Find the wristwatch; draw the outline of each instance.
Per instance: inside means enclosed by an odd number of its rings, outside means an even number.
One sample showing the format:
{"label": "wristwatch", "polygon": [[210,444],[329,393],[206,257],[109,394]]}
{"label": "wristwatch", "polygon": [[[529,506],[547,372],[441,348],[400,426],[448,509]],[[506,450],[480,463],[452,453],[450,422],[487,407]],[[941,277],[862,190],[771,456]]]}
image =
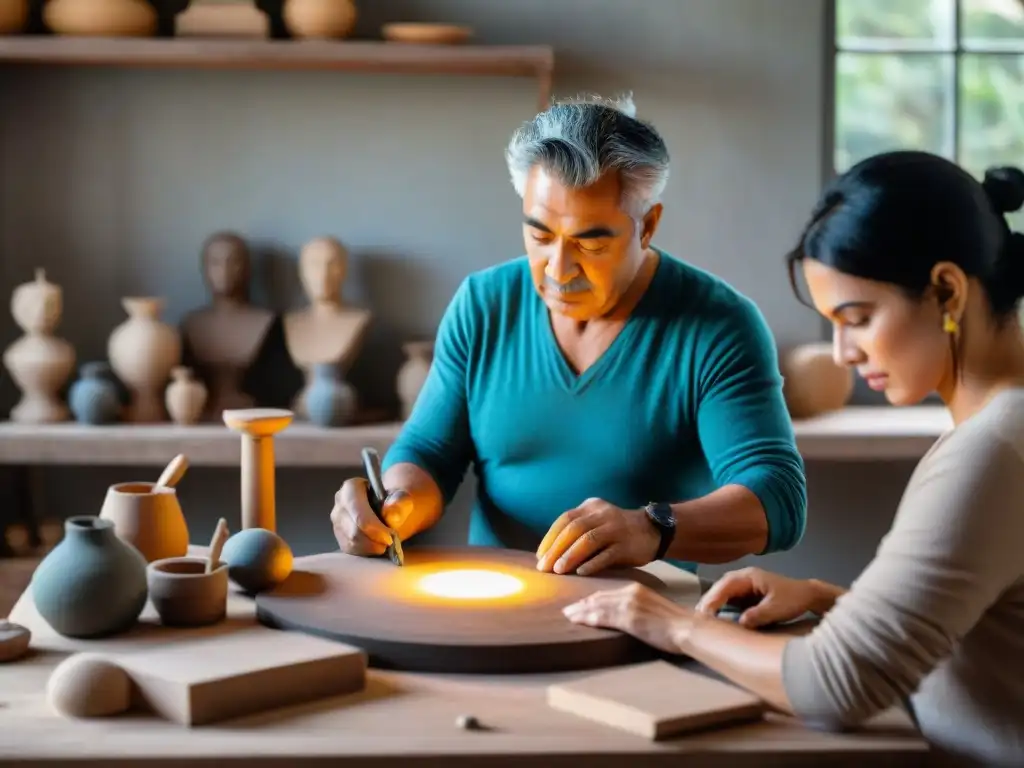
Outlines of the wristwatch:
{"label": "wristwatch", "polygon": [[670,504],[663,502],[652,502],[644,507],[644,511],[660,535],[660,543],[654,558],[655,561],[660,560],[665,556],[673,540],[676,529],[676,520]]}

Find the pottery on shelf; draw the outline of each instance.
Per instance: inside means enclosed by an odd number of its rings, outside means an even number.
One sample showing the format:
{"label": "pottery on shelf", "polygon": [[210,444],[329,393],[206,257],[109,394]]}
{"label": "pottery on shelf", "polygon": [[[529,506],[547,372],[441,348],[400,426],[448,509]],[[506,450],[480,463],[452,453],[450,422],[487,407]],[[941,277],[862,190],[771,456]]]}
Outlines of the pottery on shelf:
{"label": "pottery on shelf", "polygon": [[155,7],[146,0],[46,0],[43,10],[43,18],[48,28],[57,35],[67,35],[103,37],[141,37],[155,35],[158,25],[158,16]]}
{"label": "pottery on shelf", "polygon": [[199,421],[207,400],[207,389],[203,382],[196,379],[193,375],[192,369],[185,366],[175,366],[171,371],[172,382],[168,385],[165,395],[165,405],[172,421],[181,425],[193,424]]}
{"label": "pottery on shelf", "polygon": [[29,0],[0,0],[0,34],[6,35],[23,32],[26,27],[29,15]]}
{"label": "pottery on shelf", "polygon": [[203,279],[210,296],[208,303],[187,313],[181,323],[184,358],[207,387],[207,396],[201,419],[205,421],[220,421],[224,410],[251,408],[256,405],[253,397],[244,390],[245,377],[259,356],[275,317],[272,311],[253,304],[249,297],[252,267],[250,248],[245,239],[235,232],[218,230],[203,242],[200,260]]}
{"label": "pottery on shelf", "polygon": [[128,482],[115,484],[109,487],[100,512],[100,518],[113,524],[117,537],[137,549],[148,563],[166,558],[183,556],[188,552],[189,534],[186,521],[174,487],[157,487],[153,482]]}
{"label": "pottery on shelf", "polygon": [[22,394],[21,398],[11,411],[10,418],[13,422],[37,424],[67,421],[71,412],[58,394],[73,372],[76,356],[74,349],[68,342],[53,335],[60,323],[63,312],[63,292],[59,286],[48,281],[44,270],[37,268],[35,280],[18,286],[12,292],[11,309],[14,320],[25,333],[5,350],[2,361]]}
{"label": "pottery on shelf", "polygon": [[329,363],[321,363],[313,366],[313,380],[306,394],[306,411],[311,422],[324,427],[334,427],[348,425],[355,415],[357,404],[357,397],[355,389],[341,378],[336,365]]}
{"label": "pottery on shelf", "polygon": [[126,631],[135,624],[147,601],[146,560],[136,548],[117,537],[113,522],[93,516],[75,516],[65,522],[65,537],[42,561],[33,574],[30,587],[35,607],[40,616],[58,633],[68,637],[84,639],[105,637]]}
{"label": "pottery on shelf", "polygon": [[174,33],[176,37],[253,38],[262,38],[269,37],[271,33],[271,18],[259,8],[254,0],[191,0],[184,9],[174,17]]}
{"label": "pottery on shelf", "polygon": [[282,17],[289,34],[296,38],[319,39],[342,38],[346,37],[353,31],[358,15],[357,9],[353,0],[285,0],[282,11]]}
{"label": "pottery on shelf", "polygon": [[163,299],[156,297],[126,297],[121,302],[129,317],[113,331],[108,342],[108,356],[114,371],[130,390],[131,398],[125,420],[133,422],[165,422],[164,390],[172,369],[181,363],[182,347],[180,334],[174,327],[161,321],[160,314],[164,305]]}
{"label": "pottery on shelf", "polygon": [[31,631],[25,627],[0,618],[0,663],[7,663],[19,659],[28,652],[31,640]]}
{"label": "pottery on shelf", "polygon": [[68,400],[71,411],[77,421],[84,424],[99,425],[114,423],[119,420],[122,406],[117,384],[112,377],[112,371],[108,363],[101,361],[93,361],[82,364],[81,377],[70,386]]}
{"label": "pottery on shelf", "polygon": [[293,363],[305,373],[306,384],[294,399],[291,410],[301,419],[307,418],[306,396],[314,381],[313,366],[322,363],[334,364],[343,380],[362,348],[372,316],[371,311],[345,305],[341,296],[347,271],[348,251],[340,241],[332,236],[313,238],[302,247],[299,258],[299,275],[302,288],[309,303],[306,307],[285,313],[282,324],[286,349]]}
{"label": "pottery on shelf", "polygon": [[416,341],[403,344],[403,350],[408,358],[400,368],[397,377],[397,390],[401,405],[403,419],[408,419],[429,373],[432,361],[434,346],[434,341]]}
{"label": "pottery on shelf", "polygon": [[848,401],[854,389],[854,379],[852,370],[835,362],[832,345],[826,341],[799,345],[786,350],[780,356],[780,370],[783,377],[783,395],[791,417],[797,419],[808,418],[842,408]]}

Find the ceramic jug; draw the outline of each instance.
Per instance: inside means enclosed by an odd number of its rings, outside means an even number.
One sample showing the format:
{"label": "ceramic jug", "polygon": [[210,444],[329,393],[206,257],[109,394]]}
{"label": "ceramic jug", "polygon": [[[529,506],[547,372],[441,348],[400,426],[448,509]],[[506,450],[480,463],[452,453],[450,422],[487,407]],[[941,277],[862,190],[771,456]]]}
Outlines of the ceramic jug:
{"label": "ceramic jug", "polygon": [[351,0],[285,0],[282,10],[282,17],[289,34],[296,38],[343,38],[349,35],[354,27],[358,15],[355,3]]}
{"label": "ceramic jug", "polygon": [[113,423],[119,419],[121,408],[121,398],[109,364],[101,361],[87,362],[82,366],[80,379],[72,384],[69,390],[68,402],[75,419],[81,423],[97,425]]}
{"label": "ceramic jug", "polygon": [[208,393],[205,384],[194,377],[192,369],[185,366],[176,366],[171,371],[172,382],[168,385],[165,395],[165,404],[172,421],[181,425],[194,424],[199,420],[207,400]]}
{"label": "ceramic jug", "polygon": [[29,0],[0,0],[0,34],[12,34],[24,31],[27,24],[29,13]]}
{"label": "ceramic jug", "polygon": [[136,548],[148,562],[187,555],[189,540],[188,528],[174,487],[156,487],[154,482],[127,482],[109,486],[99,517],[113,524],[117,537]]}
{"label": "ceramic jug", "polygon": [[48,0],[43,7],[43,17],[48,29],[57,34],[108,37],[139,36],[150,36],[156,33],[158,25],[158,16],[155,7],[146,0]]}
{"label": "ceramic jug", "polygon": [[83,639],[103,637],[126,631],[134,625],[146,604],[148,596],[146,561],[139,551],[116,536],[113,523],[93,516],[76,516],[65,521],[65,537],[43,560],[35,570],[29,587],[37,612],[55,631],[64,636]]}
{"label": "ceramic jug", "polygon": [[121,301],[129,317],[113,331],[108,341],[108,357],[117,376],[131,391],[131,400],[125,420],[135,422],[165,422],[164,390],[171,370],[181,362],[182,346],[180,334],[175,328],[159,320],[165,301],[156,297],[128,297]]}
{"label": "ceramic jug", "polygon": [[357,398],[354,388],[349,384],[341,379],[336,365],[327,363],[313,365],[313,380],[306,394],[306,410],[310,421],[321,426],[328,427],[342,426],[350,423],[355,414]]}
{"label": "ceramic jug", "polygon": [[402,408],[402,419],[408,419],[429,373],[432,360],[434,345],[434,341],[416,341],[403,344],[403,350],[408,358],[399,370],[396,383],[398,393]]}

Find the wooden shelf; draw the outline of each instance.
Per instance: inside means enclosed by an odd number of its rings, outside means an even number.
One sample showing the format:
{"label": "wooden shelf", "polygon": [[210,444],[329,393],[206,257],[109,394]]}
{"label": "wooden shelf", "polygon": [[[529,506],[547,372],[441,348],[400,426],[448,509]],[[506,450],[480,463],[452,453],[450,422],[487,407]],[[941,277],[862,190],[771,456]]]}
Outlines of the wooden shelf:
{"label": "wooden shelf", "polygon": [[[163,465],[176,453],[185,453],[194,466],[238,466],[240,461],[240,435],[219,424],[180,426],[170,424],[90,426],[71,423],[37,426],[0,422],[0,464],[53,465]],[[805,460],[883,460],[920,458],[943,432],[952,427],[947,411],[940,407],[923,406],[910,408],[856,407],[794,423],[798,446]],[[360,451],[364,447],[374,447],[383,455],[400,433],[401,421],[330,429],[303,423],[294,423],[275,437],[275,456],[279,467],[341,467],[361,465]]]}
{"label": "wooden shelf", "polygon": [[546,105],[550,97],[555,52],[550,46],[452,45],[421,45],[373,41],[259,40],[174,38],[96,38],[43,35],[0,36],[0,63],[49,65],[198,68],[346,71],[374,73],[435,74],[530,77],[539,79],[540,104]]}
{"label": "wooden shelf", "polygon": [[887,406],[855,406],[818,417],[794,422],[799,450],[805,459],[828,460],[865,460],[919,459],[933,445],[937,438],[953,427],[948,411],[940,406],[891,407]]}
{"label": "wooden shelf", "polygon": [[[90,426],[71,422],[51,425],[26,425],[3,421],[0,425],[0,464],[31,465],[107,465],[150,466],[163,465],[178,453],[184,453],[192,466],[240,467],[241,435],[223,425],[214,423],[188,426],[170,424]],[[360,450],[371,446],[383,455],[400,432],[401,424],[396,422],[339,428],[323,428],[305,423],[294,423],[274,437],[276,465],[280,467],[353,467],[362,465]]]}

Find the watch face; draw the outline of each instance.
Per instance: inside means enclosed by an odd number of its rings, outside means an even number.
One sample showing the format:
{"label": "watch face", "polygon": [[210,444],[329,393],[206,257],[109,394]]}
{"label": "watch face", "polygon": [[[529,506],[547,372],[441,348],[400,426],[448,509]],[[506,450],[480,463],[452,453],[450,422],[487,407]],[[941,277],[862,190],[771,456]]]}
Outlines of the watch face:
{"label": "watch face", "polygon": [[660,525],[664,527],[674,527],[675,523],[675,519],[670,505],[662,503],[649,505],[647,509],[652,518]]}

